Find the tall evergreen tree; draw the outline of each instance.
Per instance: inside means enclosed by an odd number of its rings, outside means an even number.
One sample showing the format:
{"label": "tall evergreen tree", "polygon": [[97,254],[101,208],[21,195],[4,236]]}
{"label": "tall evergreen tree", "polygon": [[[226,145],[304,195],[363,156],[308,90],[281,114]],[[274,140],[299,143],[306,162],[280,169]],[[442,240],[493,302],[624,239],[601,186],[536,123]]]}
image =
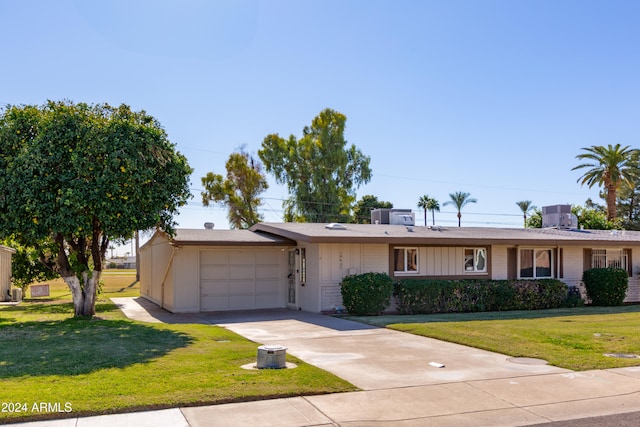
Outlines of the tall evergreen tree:
{"label": "tall evergreen tree", "polygon": [[303,136],[299,139],[292,135],[285,139],[276,134],[269,134],[264,140],[258,154],[268,172],[274,175],[278,183],[286,184],[289,190],[289,198],[284,204],[286,221],[313,222],[346,222],[350,218],[357,188],[371,179],[370,159],[353,145],[347,145],[344,135],[346,116],[332,109],[325,109],[312,120],[311,126],[303,128]]}

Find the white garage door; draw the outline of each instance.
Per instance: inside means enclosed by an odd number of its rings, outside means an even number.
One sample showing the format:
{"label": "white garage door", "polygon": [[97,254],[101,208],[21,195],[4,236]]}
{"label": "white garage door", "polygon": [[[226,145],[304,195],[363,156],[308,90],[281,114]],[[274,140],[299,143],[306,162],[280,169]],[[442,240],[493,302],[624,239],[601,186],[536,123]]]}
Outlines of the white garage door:
{"label": "white garage door", "polygon": [[229,310],[263,308],[272,308],[284,306],[283,298],[280,290],[282,281],[281,276],[281,263],[282,253],[281,249],[273,250],[248,250],[212,250],[202,251],[200,255],[200,297],[201,311]]}

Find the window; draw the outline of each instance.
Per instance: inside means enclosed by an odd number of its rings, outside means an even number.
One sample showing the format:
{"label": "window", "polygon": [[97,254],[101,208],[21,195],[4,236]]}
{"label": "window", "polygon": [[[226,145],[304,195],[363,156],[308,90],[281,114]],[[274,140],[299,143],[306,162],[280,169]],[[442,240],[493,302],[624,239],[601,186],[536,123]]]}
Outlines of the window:
{"label": "window", "polygon": [[486,248],[464,248],[464,273],[478,273],[487,271],[487,265]]}
{"label": "window", "polygon": [[519,278],[553,278],[553,253],[552,249],[520,249],[519,254]]}
{"label": "window", "polygon": [[627,253],[621,249],[593,249],[592,252],[591,268],[619,268],[627,270],[628,261],[627,260]]}
{"label": "window", "polygon": [[418,273],[418,248],[413,248],[407,247],[405,248],[394,248],[394,271],[401,273]]}

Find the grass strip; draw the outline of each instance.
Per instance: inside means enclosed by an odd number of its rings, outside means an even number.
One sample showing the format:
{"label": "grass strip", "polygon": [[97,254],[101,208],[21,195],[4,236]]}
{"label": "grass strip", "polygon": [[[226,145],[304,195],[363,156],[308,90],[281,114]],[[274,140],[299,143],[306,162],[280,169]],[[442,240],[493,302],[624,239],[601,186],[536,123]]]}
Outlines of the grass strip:
{"label": "grass strip", "polygon": [[352,319],[405,332],[478,348],[515,357],[528,357],[546,359],[552,365],[577,371],[635,366],[640,365],[640,358],[610,357],[604,354],[631,355],[640,356],[640,304],[617,307],[587,307],[547,310],[479,313],[465,313],[407,316],[350,317]]}

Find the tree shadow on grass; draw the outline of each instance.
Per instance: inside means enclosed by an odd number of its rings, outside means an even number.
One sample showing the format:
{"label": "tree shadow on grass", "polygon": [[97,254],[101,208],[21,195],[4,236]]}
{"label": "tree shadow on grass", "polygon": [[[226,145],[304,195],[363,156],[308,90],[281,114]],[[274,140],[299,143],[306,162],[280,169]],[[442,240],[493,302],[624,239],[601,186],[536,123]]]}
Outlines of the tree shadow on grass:
{"label": "tree shadow on grass", "polygon": [[147,325],[140,324],[125,320],[78,319],[73,318],[60,321],[38,322],[26,322],[7,324],[0,323],[0,372],[0,378],[27,376],[70,375],[86,374],[97,370],[109,368],[123,368],[132,364],[148,362],[162,356],[175,349],[188,346],[193,340],[189,335],[182,333]]}

